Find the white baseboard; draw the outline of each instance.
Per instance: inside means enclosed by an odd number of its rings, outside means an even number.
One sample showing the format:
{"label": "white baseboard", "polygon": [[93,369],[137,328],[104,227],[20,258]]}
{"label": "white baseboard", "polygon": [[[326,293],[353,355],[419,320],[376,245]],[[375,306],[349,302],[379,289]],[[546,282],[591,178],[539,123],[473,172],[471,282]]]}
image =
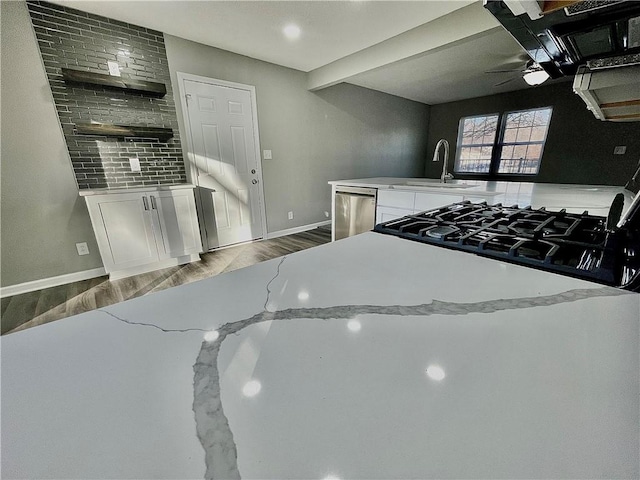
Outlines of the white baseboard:
{"label": "white baseboard", "polygon": [[272,232],[266,235],[265,239],[271,239],[293,234],[299,233],[317,228],[323,226],[331,224],[331,220],[324,221],[315,223],[278,231]]}
{"label": "white baseboard", "polygon": [[21,294],[56,286],[98,277],[106,275],[106,270],[102,267],[94,269],[56,276],[9,286],[4,287],[0,287],[0,298]]}
{"label": "white baseboard", "polygon": [[130,268],[125,270],[116,270],[109,273],[109,280],[117,280],[144,273],[146,273],[162,269],[176,266],[201,260],[199,254],[191,254],[162,260],[152,263]]}

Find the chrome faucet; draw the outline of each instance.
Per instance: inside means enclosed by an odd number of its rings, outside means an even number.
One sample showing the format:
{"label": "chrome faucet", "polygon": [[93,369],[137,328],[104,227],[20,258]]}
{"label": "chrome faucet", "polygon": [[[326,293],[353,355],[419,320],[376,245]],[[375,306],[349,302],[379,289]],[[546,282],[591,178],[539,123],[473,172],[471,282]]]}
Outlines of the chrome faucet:
{"label": "chrome faucet", "polygon": [[447,167],[449,152],[449,144],[447,140],[441,139],[437,144],[435,148],[433,160],[436,163],[439,159],[439,153],[440,147],[444,145],[444,150],[443,167],[441,177],[440,176],[441,183],[446,183],[446,180],[453,179],[453,175],[447,172]]}

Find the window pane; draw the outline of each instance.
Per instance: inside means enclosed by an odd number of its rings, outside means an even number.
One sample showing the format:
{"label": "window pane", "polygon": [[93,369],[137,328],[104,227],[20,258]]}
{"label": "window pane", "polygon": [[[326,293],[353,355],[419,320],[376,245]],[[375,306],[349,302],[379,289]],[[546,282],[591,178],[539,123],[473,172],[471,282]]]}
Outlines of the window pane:
{"label": "window pane", "polygon": [[514,146],[512,145],[505,145],[502,150],[501,157],[503,159],[509,159],[513,158],[513,154]]}
{"label": "window pane", "polygon": [[460,155],[459,159],[456,163],[456,172],[479,173],[485,173],[489,171],[490,161],[490,151],[488,158],[483,158],[484,149],[490,149],[490,147],[462,147],[460,150]]}
{"label": "window pane", "polygon": [[527,157],[527,159],[536,160],[536,161],[540,159],[542,152],[542,145],[538,144],[533,144],[535,145],[529,145],[527,149],[526,159]]}
{"label": "window pane", "polygon": [[529,127],[523,127],[518,129],[517,134],[516,141],[519,142],[527,142],[530,140],[531,132],[531,128]]}
{"label": "window pane", "polygon": [[463,119],[461,127],[461,132],[459,132],[459,144],[463,145],[476,144],[482,144],[493,143],[495,137],[497,126],[497,116],[489,116],[471,117]]}
{"label": "window pane", "polygon": [[483,115],[485,116],[469,117],[461,120],[458,137],[457,158],[454,170],[456,172],[473,173],[485,173],[489,172],[490,168],[492,152],[497,133],[498,115]]}
{"label": "window pane", "polygon": [[535,126],[532,128],[531,141],[543,141],[545,138],[546,130],[546,126]]}
{"label": "window pane", "polygon": [[506,128],[504,133],[498,169],[498,173],[515,174],[534,174],[538,172],[551,114],[551,108],[545,108],[525,111],[507,113],[505,123]]}
{"label": "window pane", "polygon": [[507,128],[505,131],[503,142],[506,143],[515,142],[516,140],[517,131],[519,131],[515,128]]}
{"label": "window pane", "polygon": [[514,145],[514,150],[512,158],[525,158],[526,154],[527,146],[525,145],[516,145],[515,147]]}
{"label": "window pane", "polygon": [[462,126],[462,132],[459,136],[459,144],[461,145],[468,144],[472,143],[471,138],[473,135],[473,121],[469,119],[464,119]]}

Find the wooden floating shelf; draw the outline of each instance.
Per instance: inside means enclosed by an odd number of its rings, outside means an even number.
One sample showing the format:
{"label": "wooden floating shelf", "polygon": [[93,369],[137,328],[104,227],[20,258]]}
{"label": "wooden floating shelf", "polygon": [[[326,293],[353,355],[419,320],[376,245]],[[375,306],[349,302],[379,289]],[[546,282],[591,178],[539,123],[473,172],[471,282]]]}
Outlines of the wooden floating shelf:
{"label": "wooden floating shelf", "polygon": [[170,128],[157,127],[137,126],[119,125],[96,123],[90,123],[88,124],[77,124],[75,128],[75,133],[81,135],[88,135],[103,136],[125,138],[152,138],[157,139],[163,143],[173,137],[173,130]]}
{"label": "wooden floating shelf", "polygon": [[164,83],[127,79],[120,77],[66,68],[62,68],[62,74],[66,83],[73,83],[103,86],[138,93],[142,93],[153,96],[162,97],[166,95],[166,86]]}

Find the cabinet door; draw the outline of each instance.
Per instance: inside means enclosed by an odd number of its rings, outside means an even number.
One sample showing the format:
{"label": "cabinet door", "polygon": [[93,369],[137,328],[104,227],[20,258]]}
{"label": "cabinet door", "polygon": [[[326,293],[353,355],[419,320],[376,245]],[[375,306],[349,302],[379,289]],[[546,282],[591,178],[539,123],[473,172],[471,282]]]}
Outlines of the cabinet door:
{"label": "cabinet door", "polygon": [[425,193],[421,192],[416,194],[415,203],[415,211],[418,212],[435,209],[444,206],[459,202],[463,200],[463,195],[455,195],[435,193]]}
{"label": "cabinet door", "polygon": [[378,206],[387,207],[399,208],[411,210],[414,208],[415,192],[409,191],[403,191],[379,189],[377,201]]}
{"label": "cabinet door", "polygon": [[386,207],[378,207],[376,214],[376,223],[381,223],[391,221],[414,213],[413,210],[407,209],[394,208]]}
{"label": "cabinet door", "polygon": [[150,199],[157,239],[159,259],[171,258],[198,253],[202,252],[201,239],[197,220],[193,190],[183,190],[161,191],[150,194]]}
{"label": "cabinet door", "polygon": [[92,217],[105,267],[108,272],[134,267],[158,261],[158,254],[152,224],[152,220],[148,210],[149,206],[148,199],[146,205],[144,196],[139,193],[107,195],[96,200],[93,206],[94,213]]}

